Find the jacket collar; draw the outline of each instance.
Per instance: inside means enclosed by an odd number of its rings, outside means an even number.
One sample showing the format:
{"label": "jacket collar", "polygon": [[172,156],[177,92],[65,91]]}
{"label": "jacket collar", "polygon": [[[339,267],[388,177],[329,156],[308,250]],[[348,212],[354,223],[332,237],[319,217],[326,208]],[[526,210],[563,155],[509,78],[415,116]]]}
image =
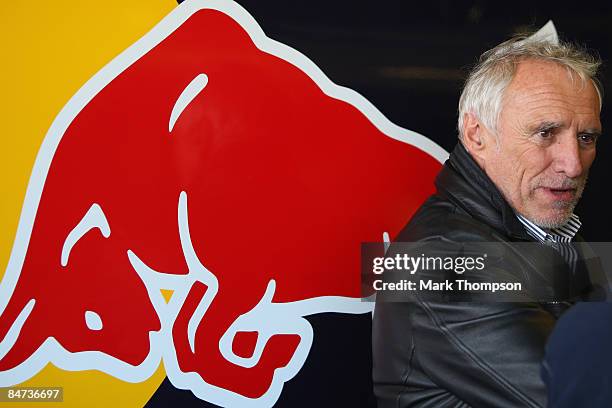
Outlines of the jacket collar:
{"label": "jacket collar", "polygon": [[531,241],[532,239],[526,232],[513,210],[504,198],[500,191],[467,151],[461,142],[459,141],[444,165],[435,182],[439,194],[448,196],[453,202],[475,218],[504,234],[514,238]]}

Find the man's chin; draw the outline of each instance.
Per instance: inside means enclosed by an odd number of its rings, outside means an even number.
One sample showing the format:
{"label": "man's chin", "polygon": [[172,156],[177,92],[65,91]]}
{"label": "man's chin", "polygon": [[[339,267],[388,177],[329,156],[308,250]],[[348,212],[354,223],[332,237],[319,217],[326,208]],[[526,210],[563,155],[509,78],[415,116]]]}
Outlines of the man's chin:
{"label": "man's chin", "polygon": [[567,205],[560,208],[552,208],[544,214],[536,214],[525,216],[528,219],[535,224],[542,228],[550,229],[554,228],[558,228],[564,225],[568,222],[571,217],[573,213],[574,205],[568,206]]}

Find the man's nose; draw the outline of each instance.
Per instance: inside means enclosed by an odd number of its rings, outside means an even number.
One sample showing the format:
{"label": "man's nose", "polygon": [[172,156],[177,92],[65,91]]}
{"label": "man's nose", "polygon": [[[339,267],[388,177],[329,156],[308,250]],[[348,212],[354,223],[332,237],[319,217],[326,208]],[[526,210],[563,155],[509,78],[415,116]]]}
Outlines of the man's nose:
{"label": "man's nose", "polygon": [[568,135],[558,139],[554,146],[554,170],[558,173],[563,173],[570,178],[574,178],[579,176],[583,173],[584,169],[582,161],[580,146],[578,140],[577,135]]}

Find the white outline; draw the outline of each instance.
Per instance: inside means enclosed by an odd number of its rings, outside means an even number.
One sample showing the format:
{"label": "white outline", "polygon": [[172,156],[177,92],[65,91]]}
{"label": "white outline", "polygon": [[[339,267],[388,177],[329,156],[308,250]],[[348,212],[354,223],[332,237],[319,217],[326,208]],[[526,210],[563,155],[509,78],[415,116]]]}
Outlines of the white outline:
{"label": "white outline", "polygon": [[107,219],[102,209],[99,204],[94,203],[80,221],[67,236],[63,245],[61,255],[61,260],[60,262],[63,267],[66,267],[69,261],[69,256],[72,249],[77,242],[88,232],[97,227],[105,238],[109,238],[111,233],[110,227]]}
{"label": "white outline", "polygon": [[169,121],[169,132],[173,132],[172,131],[176,122],[182,113],[186,108],[205,87],[208,83],[208,76],[205,74],[199,74],[187,85],[178,98],[173,107]]}
{"label": "white outline", "polygon": [[[138,382],[149,378],[159,366],[162,354],[169,380],[178,388],[189,389],[199,398],[223,406],[248,406],[257,407],[272,406],[280,395],[284,382],[292,378],[302,368],[312,344],[312,328],[302,316],[325,312],[335,312],[359,314],[371,312],[372,304],[352,298],[336,297],[323,297],[281,304],[272,302],[268,291],[262,295],[262,300],[249,312],[243,315],[229,328],[220,345],[222,354],[247,366],[255,362],[260,345],[259,338],[254,356],[245,360],[236,359],[228,345],[236,332],[253,325],[253,319],[260,319],[265,315],[267,320],[294,317],[289,332],[300,334],[301,344],[287,367],[277,369],[269,389],[261,398],[253,399],[207,384],[195,373],[183,373],[179,369],[171,336],[171,325],[194,282],[210,282],[213,274],[204,267],[195,255],[191,257],[185,245],[189,240],[181,235],[181,242],[186,258],[192,261],[188,276],[165,275],[148,267],[131,251],[127,251],[128,258],[146,286],[152,303],[163,325],[159,332],[150,332],[150,353],[140,365],[134,366],[97,351],[70,353],[51,337],[29,358],[16,368],[0,373],[0,385],[4,386],[17,384],[30,378],[50,362],[62,369],[71,371],[97,369],[127,382]],[[65,132],[78,113],[105,87],[115,78],[176,30],[195,13],[204,9],[213,9],[228,15],[244,28],[259,49],[289,62],[309,76],[327,96],[350,103],[367,117],[381,132],[391,138],[417,147],[441,162],[447,159],[448,153],[430,139],[392,123],[366,99],[354,90],[336,85],[310,60],[298,51],[267,37],[253,18],[238,4],[228,0],[187,0],[172,11],[144,36],[111,61],[82,86],[61,110],[50,127],[38,152],[27,189],[14,243],[5,274],[0,285],[0,317],[4,311],[19,279],[44,185],[52,159]],[[212,299],[205,296],[192,317],[193,322],[199,322]],[[190,321],[189,336],[190,346],[194,348],[197,324]],[[175,292],[167,305],[159,288],[174,288]],[[13,324],[13,329],[29,307],[30,312],[34,304],[32,299]],[[279,328],[267,327],[262,334],[272,333]],[[275,283],[271,281],[268,287],[273,293]],[[257,329],[260,334],[264,328],[258,324]],[[0,345],[6,345],[8,334]]]}
{"label": "white outline", "polygon": [[32,311],[35,305],[35,299],[30,299],[26,305],[22,309],[13,323],[2,341],[0,341],[0,359],[4,358],[4,356],[8,353],[15,343],[20,333],[22,328]]}

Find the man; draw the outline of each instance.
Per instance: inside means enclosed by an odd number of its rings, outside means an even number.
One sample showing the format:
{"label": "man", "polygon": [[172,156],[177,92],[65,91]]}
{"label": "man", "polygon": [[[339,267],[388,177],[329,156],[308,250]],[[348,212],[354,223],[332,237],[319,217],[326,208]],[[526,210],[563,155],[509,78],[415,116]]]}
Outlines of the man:
{"label": "man", "polygon": [[[568,273],[568,258],[573,252],[543,245],[548,241],[562,244],[573,240],[581,222],[573,212],[585,185],[589,169],[595,157],[597,139],[601,133],[601,92],[595,79],[599,61],[571,44],[550,42],[521,36],[510,40],[485,53],[469,76],[460,99],[458,128],[460,141],[436,179],[437,191],[421,208],[397,238],[397,242],[424,241],[454,244],[464,242],[534,242],[544,252],[549,249],[560,261],[560,274]],[[561,312],[576,299],[560,296],[554,284],[537,273],[551,265],[535,257],[521,256],[504,272],[542,289],[549,290],[565,302],[545,302],[535,298],[520,302],[449,302],[419,299],[414,302],[377,302],[373,324],[373,375],[379,407],[543,407],[546,403],[546,389],[539,374],[546,340]],[[582,295],[589,288],[586,283],[569,292]]]}

